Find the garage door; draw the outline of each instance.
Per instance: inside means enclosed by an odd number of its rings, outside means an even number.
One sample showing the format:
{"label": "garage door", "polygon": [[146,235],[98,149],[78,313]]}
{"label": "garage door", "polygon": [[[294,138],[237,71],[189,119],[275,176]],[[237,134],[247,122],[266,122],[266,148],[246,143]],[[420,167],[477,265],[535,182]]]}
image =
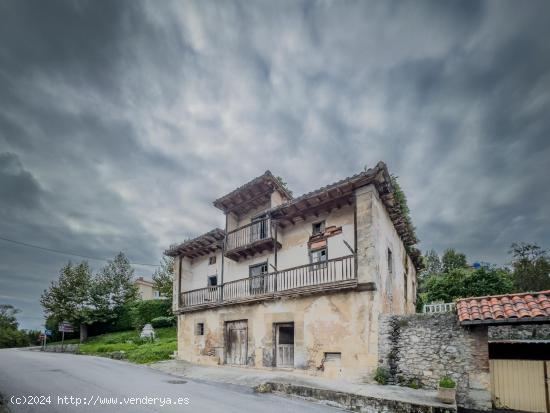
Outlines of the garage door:
{"label": "garage door", "polygon": [[491,382],[493,403],[496,408],[507,409],[512,409],[529,412],[533,412],[550,413],[548,409],[548,400],[550,400],[550,396],[547,383],[548,379],[547,375],[550,370],[550,362],[539,360],[516,360],[496,359],[490,361]]}

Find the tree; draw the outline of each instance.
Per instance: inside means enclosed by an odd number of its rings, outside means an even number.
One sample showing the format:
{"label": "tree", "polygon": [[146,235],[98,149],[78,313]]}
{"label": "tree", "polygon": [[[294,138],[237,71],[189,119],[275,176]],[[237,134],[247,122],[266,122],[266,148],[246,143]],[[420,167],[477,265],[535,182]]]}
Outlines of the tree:
{"label": "tree", "polygon": [[424,268],[422,272],[419,274],[421,278],[425,279],[431,276],[436,276],[441,275],[442,271],[442,264],[440,258],[435,250],[431,249],[426,252],[422,259],[423,259]]}
{"label": "tree", "polygon": [[522,243],[513,243],[509,252],[512,256],[513,278],[515,287],[518,292],[529,291],[540,291],[550,289],[550,259],[545,250],[536,244]]}
{"label": "tree", "polygon": [[499,268],[494,268],[482,267],[471,272],[470,276],[464,279],[464,294],[470,297],[494,295],[506,294],[514,292],[514,285],[512,277],[508,270]]}
{"label": "tree", "polygon": [[444,273],[439,276],[432,276],[426,281],[425,294],[425,299],[427,303],[434,302],[452,302],[457,298],[469,296],[464,287],[465,281],[469,274],[468,270],[462,269],[454,269],[448,273]]}
{"label": "tree", "polygon": [[449,273],[455,269],[468,268],[467,262],[466,255],[458,252],[451,248],[445,250],[442,257],[442,271],[445,273]]}
{"label": "tree", "polygon": [[20,311],[9,304],[0,304],[0,348],[28,346],[29,342],[29,338],[25,332],[26,331],[18,330],[19,325],[15,315]]}
{"label": "tree", "polygon": [[94,321],[109,321],[117,318],[124,305],[137,299],[138,291],[137,287],[133,281],[134,270],[126,256],[121,251],[115,258],[102,268],[94,279],[90,289],[90,295],[94,310],[92,317]]}
{"label": "tree", "polygon": [[474,270],[459,268],[454,269],[447,273],[444,273],[440,276],[432,276],[427,280],[425,293],[427,302],[435,302],[440,301],[447,302],[451,302],[457,299],[470,297],[505,294],[513,292],[514,289],[513,282],[510,272],[504,269],[498,268],[482,268]]}
{"label": "tree", "polygon": [[8,304],[0,304],[0,328],[13,328],[18,329],[18,323],[16,318],[16,314],[20,311],[12,305]]}
{"label": "tree", "polygon": [[74,266],[70,262],[60,270],[59,278],[57,282],[52,282],[49,288],[42,293],[40,301],[44,309],[47,316],[52,316],[61,321],[66,320],[80,327],[81,331],[81,339],[84,340],[86,336],[86,328],[92,309],[90,299],[90,287],[92,283],[92,275],[88,263],[84,261],[79,264]]}
{"label": "tree", "polygon": [[163,257],[160,263],[161,267],[156,269],[152,277],[153,278],[154,288],[158,291],[160,295],[172,301],[173,288],[174,272],[174,267],[175,261],[173,257],[162,256]]}

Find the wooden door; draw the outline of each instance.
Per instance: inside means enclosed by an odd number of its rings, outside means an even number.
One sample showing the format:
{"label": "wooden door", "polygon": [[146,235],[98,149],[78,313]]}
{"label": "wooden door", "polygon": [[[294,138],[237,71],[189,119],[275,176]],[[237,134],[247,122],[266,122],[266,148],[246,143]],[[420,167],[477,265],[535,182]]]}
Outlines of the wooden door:
{"label": "wooden door", "polygon": [[277,324],[276,329],[276,365],[279,367],[294,367],[294,323],[285,323],[283,324]]}
{"label": "wooden door", "polygon": [[548,389],[544,383],[549,378],[544,376],[547,368],[545,370],[545,361],[539,360],[517,360],[495,359],[490,361],[491,386],[493,403],[496,408],[517,410],[529,412],[550,413],[548,410]]}
{"label": "wooden door", "polygon": [[241,320],[239,321],[226,322],[226,352],[226,364],[243,365],[247,365],[247,341],[248,337],[247,320]]}

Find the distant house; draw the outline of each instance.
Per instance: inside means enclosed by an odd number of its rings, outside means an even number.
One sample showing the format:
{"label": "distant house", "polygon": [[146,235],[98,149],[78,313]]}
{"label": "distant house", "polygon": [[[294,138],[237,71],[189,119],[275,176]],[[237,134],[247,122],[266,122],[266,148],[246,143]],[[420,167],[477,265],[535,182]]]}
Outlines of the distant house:
{"label": "distant house", "polygon": [[159,291],[156,290],[152,281],[147,280],[142,277],[138,277],[133,283],[138,287],[138,292],[140,299],[145,300],[157,299],[161,298]]}

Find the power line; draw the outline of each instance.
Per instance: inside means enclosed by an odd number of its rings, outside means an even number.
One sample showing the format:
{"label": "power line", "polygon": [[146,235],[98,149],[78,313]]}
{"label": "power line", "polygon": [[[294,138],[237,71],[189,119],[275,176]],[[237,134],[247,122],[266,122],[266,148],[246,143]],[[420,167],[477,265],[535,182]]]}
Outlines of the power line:
{"label": "power line", "polygon": [[[0,236],[0,240],[12,243],[18,245],[37,249],[50,252],[71,256],[88,259],[100,261],[109,262],[109,260],[102,258],[92,257],[84,255],[76,254],[70,252],[54,249],[44,247],[36,245],[26,243],[6,238]],[[129,264],[144,266],[159,267],[160,265],[149,264],[143,263],[138,263],[132,262]]]}

